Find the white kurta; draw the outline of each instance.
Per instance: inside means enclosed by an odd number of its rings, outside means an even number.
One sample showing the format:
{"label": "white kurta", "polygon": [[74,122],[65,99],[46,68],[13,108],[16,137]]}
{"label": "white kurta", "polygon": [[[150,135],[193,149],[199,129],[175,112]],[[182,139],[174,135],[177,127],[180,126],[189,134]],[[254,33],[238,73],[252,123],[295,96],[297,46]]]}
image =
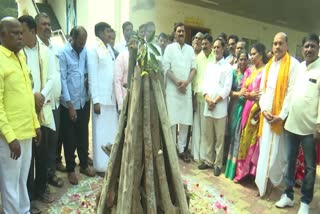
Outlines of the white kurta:
{"label": "white kurta", "polygon": [[[170,127],[177,124],[192,125],[193,114],[192,103],[192,98],[191,83],[187,87],[187,92],[184,94],[179,91],[174,83],[166,77],[166,97],[168,113],[170,122]],[[188,79],[191,69],[196,67],[194,51],[190,45],[184,44],[182,48],[177,42],[167,45],[163,58],[163,67],[165,72],[170,69],[177,79],[184,80],[184,81]]]}
{"label": "white kurta", "polygon": [[117,125],[117,114],[115,96],[113,83],[114,85],[114,57],[100,39],[97,38],[93,47],[88,50],[88,64],[89,86],[93,104],[100,103],[100,114],[98,115],[94,113],[94,108],[92,108],[92,135],[93,157],[93,165],[96,171],[103,172],[106,170],[109,157],[102,151],[101,146],[109,143],[112,144],[116,135]]}
{"label": "white kurta", "polygon": [[[268,178],[269,178],[273,185],[278,186],[281,182],[283,178],[286,168],[286,143],[284,140],[284,134],[278,135],[271,131],[271,127],[265,118],[264,120],[263,125],[262,135],[260,139],[260,150],[255,181],[259,190],[260,196],[262,196],[265,194]],[[269,73],[266,89],[262,95],[259,103],[262,111],[266,111],[271,112],[276,86],[278,75],[279,70],[281,65],[282,60],[277,62],[273,62],[270,68]],[[287,116],[289,108],[289,103],[291,95],[292,89],[295,79],[295,75],[299,67],[299,62],[291,56],[291,61],[289,73],[289,80],[287,91],[284,99],[283,104],[281,111],[279,115],[284,121]],[[265,69],[261,83],[261,87],[262,89],[265,78]]]}
{"label": "white kurta", "polygon": [[[48,47],[39,42],[37,42],[35,46],[32,48],[25,47],[24,50],[25,56],[26,54],[27,63],[31,71],[33,83],[33,93],[41,93],[45,98],[45,103],[42,109],[42,113],[41,113],[43,117],[41,122],[41,126],[47,127],[55,131],[56,130],[55,123],[51,108],[52,92],[54,91],[55,83],[55,72],[56,74],[55,60],[54,56],[48,48]],[[42,74],[40,74],[40,66],[41,70]],[[41,89],[41,83],[43,84]]]}

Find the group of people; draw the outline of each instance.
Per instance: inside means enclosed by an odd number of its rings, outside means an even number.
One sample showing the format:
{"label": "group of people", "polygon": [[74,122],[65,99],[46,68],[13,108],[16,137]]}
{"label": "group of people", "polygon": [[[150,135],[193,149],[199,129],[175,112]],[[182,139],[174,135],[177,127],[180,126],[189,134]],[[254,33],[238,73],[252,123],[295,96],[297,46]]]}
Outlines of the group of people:
{"label": "group of people", "polygon": [[[272,56],[267,58],[265,45],[256,42],[247,52],[245,40],[239,40],[236,35],[227,36],[222,33],[215,39],[209,34],[197,33],[192,40],[192,45],[186,44],[184,23],[176,23],[173,30],[174,38],[171,43],[165,33],[159,34],[157,42],[153,37],[156,28],[152,21],[140,26],[138,34],[147,41],[154,44],[161,56],[157,56],[164,79],[168,116],[178,155],[184,162],[190,162],[188,148],[191,137],[191,153],[194,161],[199,162],[199,170],[212,169],[215,176],[219,176],[222,172],[224,162],[226,161],[225,176],[238,182],[248,175],[253,175],[261,197],[267,194],[273,185],[279,185],[283,178],[287,186],[285,193],[276,204],[277,207],[293,206],[293,187],[295,183],[295,172],[299,147],[304,157],[304,169],[301,204],[299,213],[308,213],[310,201],[312,201],[316,170],[316,142],[320,137],[320,125],[319,104],[320,82],[319,37],[314,34],[307,35],[302,42],[302,52],[305,60],[301,63],[288,54],[288,36],[281,32],[275,35],[272,45]],[[63,187],[63,180],[55,175],[57,170],[68,172],[68,179],[71,184],[77,185],[75,154],[76,149],[80,162],[80,172],[88,176],[104,175],[113,141],[116,134],[118,119],[126,92],[128,77],[129,48],[134,42],[133,23],[125,22],[122,26],[124,40],[115,46],[115,32],[107,22],[98,22],[94,27],[95,39],[92,44],[86,45],[88,36],[85,27],[77,26],[71,30],[69,39],[65,46],[61,47],[51,42],[51,29],[49,16],[41,12],[35,18],[25,15],[17,19],[10,17],[0,20],[0,71],[0,171],[1,175],[0,186],[3,209],[5,213],[28,213],[30,209],[30,201],[37,200],[50,203],[54,200],[50,195],[48,184]],[[92,120],[92,169],[88,151],[88,130],[90,115]],[[61,163],[61,149],[63,145],[66,167]],[[36,207],[31,207],[31,213],[37,213]]]}
{"label": "group of people", "polygon": [[[208,34],[197,33],[194,37],[191,46],[185,44],[185,33],[183,24],[179,22],[174,29],[175,35],[175,42],[166,47],[163,57],[163,68],[166,75],[166,92],[168,112],[173,133],[173,137],[177,140],[177,150],[180,158],[186,162],[190,161],[186,147],[188,140],[188,126],[192,125],[192,139],[191,154],[195,162],[200,162],[199,170],[213,169],[213,174],[218,177],[221,173],[224,161],[226,161],[225,176],[237,183],[247,176],[254,176],[256,184],[259,190],[257,196],[263,197],[269,194],[273,186],[278,186],[284,178],[286,189],[280,200],[275,205],[279,208],[294,205],[293,198],[293,188],[298,177],[303,180],[301,189],[302,195],[300,208],[298,213],[309,213],[309,204],[313,198],[316,170],[317,143],[320,139],[320,114],[319,109],[320,81],[319,36],[315,34],[309,34],[302,39],[302,54],[305,60],[301,62],[288,54],[288,36],[282,32],[275,34],[272,46],[272,56],[267,56],[266,47],[261,43],[253,44],[248,53],[245,49],[246,45],[245,40],[239,40],[236,35],[227,36],[222,33],[215,40]],[[179,134],[176,139],[176,124],[179,126]],[[225,159],[224,150],[228,151]]]}
{"label": "group of people", "polygon": [[[116,56],[129,60],[121,56],[126,49],[126,44],[119,46],[117,50],[110,46],[114,43],[115,32],[108,23],[102,22],[95,24],[95,32],[96,40],[90,47],[86,48],[87,32],[84,27],[76,26],[71,30],[69,39],[65,46],[61,47],[50,40],[52,32],[50,18],[46,13],[40,13],[34,18],[28,15],[24,15],[16,19],[12,17],[6,17],[0,21],[0,40],[1,78],[0,127],[1,135],[0,139],[1,155],[0,173],[1,177],[0,184],[2,207],[5,213],[41,213],[34,203],[35,199],[45,203],[50,203],[55,200],[50,193],[49,184],[58,187],[63,187],[64,181],[56,175],[56,170],[67,172],[69,182],[74,185],[78,185],[78,180],[75,170],[76,166],[75,155],[76,149],[79,159],[80,173],[92,177],[97,174],[103,177],[107,166],[108,155],[102,149],[110,151],[116,132],[118,114],[114,89],[114,68]],[[92,105],[92,114],[93,161],[89,157],[88,129]],[[129,21],[123,25],[125,38],[131,33],[133,26]],[[62,145],[64,147],[65,167],[62,163],[61,156]]]}

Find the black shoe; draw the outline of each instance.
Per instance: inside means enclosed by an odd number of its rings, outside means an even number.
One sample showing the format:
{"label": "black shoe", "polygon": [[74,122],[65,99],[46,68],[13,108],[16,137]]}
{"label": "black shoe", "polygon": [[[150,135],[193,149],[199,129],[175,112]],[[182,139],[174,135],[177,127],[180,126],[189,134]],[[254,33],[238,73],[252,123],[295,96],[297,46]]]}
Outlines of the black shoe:
{"label": "black shoe", "polygon": [[218,166],[214,166],[213,169],[213,173],[215,176],[219,176],[221,174],[221,170]]}
{"label": "black shoe", "polygon": [[56,200],[53,198],[49,192],[45,191],[44,193],[39,196],[38,196],[37,200],[44,203],[51,203]]}
{"label": "black shoe", "polygon": [[63,187],[64,183],[63,180],[55,175],[52,176],[48,178],[48,182],[49,184],[54,186],[57,187]]}
{"label": "black shoe", "polygon": [[212,168],[210,166],[203,162],[203,163],[198,166],[198,169],[203,170]]}

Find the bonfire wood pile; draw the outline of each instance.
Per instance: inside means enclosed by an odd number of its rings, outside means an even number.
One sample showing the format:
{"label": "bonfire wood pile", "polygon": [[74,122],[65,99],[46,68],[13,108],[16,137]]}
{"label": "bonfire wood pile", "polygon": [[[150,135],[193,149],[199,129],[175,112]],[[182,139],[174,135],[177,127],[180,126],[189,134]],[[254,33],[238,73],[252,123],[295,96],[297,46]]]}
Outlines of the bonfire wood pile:
{"label": "bonfire wood pile", "polygon": [[175,147],[167,113],[160,72],[156,72],[148,67],[143,63],[136,63],[139,58],[139,53],[137,57],[137,49],[130,49],[129,68],[129,85],[120,116],[116,138],[111,153],[105,178],[97,208],[97,214],[141,214],[166,213],[171,214],[180,213],[184,214],[188,213],[188,208],[185,191],[183,186]]}

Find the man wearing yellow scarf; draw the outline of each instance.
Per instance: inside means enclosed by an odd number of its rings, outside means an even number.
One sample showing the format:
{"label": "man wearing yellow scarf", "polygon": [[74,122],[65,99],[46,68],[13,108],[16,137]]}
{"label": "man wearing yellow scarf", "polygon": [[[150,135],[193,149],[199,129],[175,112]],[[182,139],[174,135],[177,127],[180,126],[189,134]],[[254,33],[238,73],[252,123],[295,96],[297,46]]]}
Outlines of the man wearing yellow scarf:
{"label": "man wearing yellow scarf", "polygon": [[260,149],[255,182],[259,190],[259,194],[261,197],[266,194],[267,184],[270,191],[273,185],[278,186],[281,182],[285,171],[286,161],[286,157],[285,144],[283,134],[283,124],[288,114],[288,109],[292,88],[295,78],[296,71],[298,70],[299,62],[288,54],[288,39],[285,33],[280,32],[275,35],[272,48],[274,56],[265,67],[261,83],[261,93],[262,93],[259,104],[261,109],[262,115],[261,114],[259,136]]}

